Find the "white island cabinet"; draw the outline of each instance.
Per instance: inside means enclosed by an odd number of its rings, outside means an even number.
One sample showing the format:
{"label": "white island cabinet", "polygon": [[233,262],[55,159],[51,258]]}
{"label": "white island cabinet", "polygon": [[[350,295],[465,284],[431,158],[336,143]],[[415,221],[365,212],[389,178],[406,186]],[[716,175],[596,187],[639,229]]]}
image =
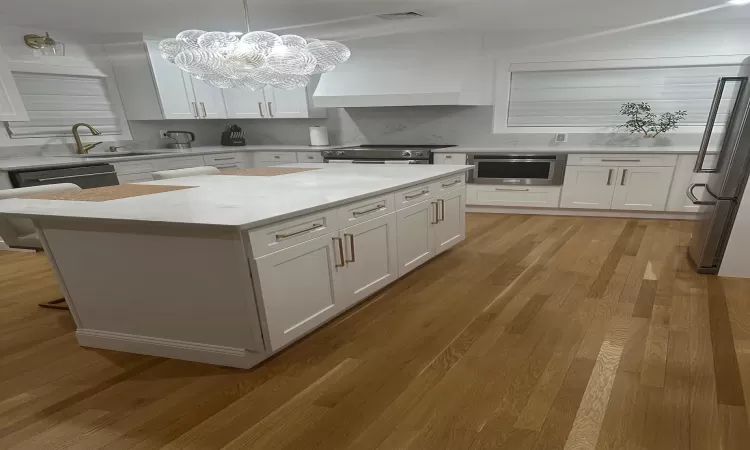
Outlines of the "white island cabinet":
{"label": "white island cabinet", "polygon": [[0,216],[33,219],[69,305],[80,345],[246,368],[256,364],[380,290],[420,264],[463,241],[465,234],[465,172],[472,167],[459,165],[393,166],[298,164],[292,167],[307,170],[278,176],[210,175],[158,181],[147,185],[181,186],[185,189],[97,202],[14,198],[0,202]]}

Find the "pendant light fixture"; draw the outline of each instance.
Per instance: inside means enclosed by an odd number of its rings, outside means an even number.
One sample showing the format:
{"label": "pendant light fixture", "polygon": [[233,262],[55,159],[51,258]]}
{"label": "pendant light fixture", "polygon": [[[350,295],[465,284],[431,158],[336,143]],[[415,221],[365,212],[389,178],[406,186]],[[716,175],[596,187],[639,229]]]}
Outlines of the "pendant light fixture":
{"label": "pendant light fixture", "polygon": [[349,59],[351,52],[346,46],[338,42],[303,38],[296,35],[279,35],[264,31],[251,31],[248,0],[243,0],[247,32],[243,35],[218,31],[186,30],[179,33],[176,37],[163,40],[158,44],[164,58],[195,78],[218,88],[234,88],[253,91],[262,88],[266,85],[289,90],[307,86],[313,75],[328,72]]}

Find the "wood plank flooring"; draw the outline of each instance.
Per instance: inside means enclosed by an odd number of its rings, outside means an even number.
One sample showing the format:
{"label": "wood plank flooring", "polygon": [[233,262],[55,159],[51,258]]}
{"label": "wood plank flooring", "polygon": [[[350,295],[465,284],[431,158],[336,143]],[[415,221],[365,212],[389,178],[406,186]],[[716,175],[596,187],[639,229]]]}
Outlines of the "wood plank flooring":
{"label": "wood plank flooring", "polygon": [[61,296],[43,254],[0,252],[0,448],[147,449],[472,449],[749,449],[750,436],[747,405],[750,400],[750,280],[724,279],[693,273],[685,258],[692,222],[567,217],[469,214],[467,242],[436,259],[255,369],[241,370],[79,347],[74,339],[74,325],[67,312],[39,309],[35,304]]}

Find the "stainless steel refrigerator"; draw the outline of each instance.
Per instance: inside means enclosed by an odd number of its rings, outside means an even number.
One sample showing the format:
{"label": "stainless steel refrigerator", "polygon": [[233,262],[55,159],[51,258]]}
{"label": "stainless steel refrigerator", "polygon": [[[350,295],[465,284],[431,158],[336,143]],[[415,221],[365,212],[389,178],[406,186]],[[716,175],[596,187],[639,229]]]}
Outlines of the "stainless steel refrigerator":
{"label": "stainless steel refrigerator", "polygon": [[[748,118],[750,111],[750,87],[748,83],[750,68],[746,59],[737,76],[720,78],[718,83],[695,167],[693,172],[709,174],[706,183],[691,184],[687,193],[692,202],[699,206],[699,219],[693,232],[688,255],[699,273],[717,274],[719,269],[734,222],[741,198],[747,182],[750,159],[750,122]],[[704,167],[713,129],[720,110],[728,114],[716,161],[714,167]],[[733,102],[729,108],[722,106],[722,100]],[[726,96],[729,90],[733,91],[734,95]]]}

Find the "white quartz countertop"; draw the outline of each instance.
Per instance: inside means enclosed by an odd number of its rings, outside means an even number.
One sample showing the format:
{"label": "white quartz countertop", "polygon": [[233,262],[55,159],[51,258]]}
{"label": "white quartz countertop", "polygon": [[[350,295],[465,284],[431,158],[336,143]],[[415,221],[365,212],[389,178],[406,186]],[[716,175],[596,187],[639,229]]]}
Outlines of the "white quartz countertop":
{"label": "white quartz countertop", "polygon": [[195,186],[195,188],[143,196],[99,202],[43,200],[15,198],[0,201],[0,215],[20,217],[108,220],[131,222],[252,228],[338,206],[471,170],[474,166],[454,165],[375,165],[291,164],[283,167],[315,168],[319,170],[267,177],[218,175],[199,176],[157,181],[143,184]]}
{"label": "white quartz countertop", "polygon": [[[226,146],[203,146],[180,150],[170,149],[137,149],[136,152],[148,152],[154,154],[143,155],[101,158],[84,158],[73,156],[59,155],[0,158],[0,171],[24,170],[102,164],[139,160],[154,159],[221,153],[254,152],[264,151],[269,152],[319,152],[323,150],[339,148],[341,146],[328,146],[322,147],[287,145],[247,145],[234,147]],[[94,154],[103,152],[97,150]]]}
{"label": "white quartz countertop", "polygon": [[655,146],[649,147],[615,146],[568,146],[564,145],[552,146],[519,146],[515,147],[511,146],[485,146],[481,147],[471,146],[462,146],[458,146],[433,150],[433,153],[503,153],[510,154],[517,153],[521,154],[532,153],[553,153],[576,154],[576,153],[605,154],[698,154],[698,147]]}

